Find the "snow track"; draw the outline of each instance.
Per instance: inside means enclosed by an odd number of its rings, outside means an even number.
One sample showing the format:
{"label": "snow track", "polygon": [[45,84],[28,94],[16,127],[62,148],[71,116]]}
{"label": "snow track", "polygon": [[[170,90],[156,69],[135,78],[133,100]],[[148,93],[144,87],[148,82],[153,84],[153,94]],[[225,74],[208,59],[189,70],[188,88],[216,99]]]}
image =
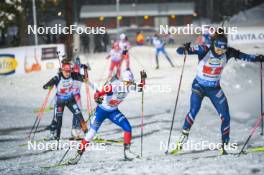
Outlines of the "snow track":
{"label": "snow track", "polygon": [[[115,144],[107,145],[105,151],[86,151],[78,165],[62,167],[46,170],[40,167],[57,163],[65,151],[33,151],[17,145],[26,143],[26,134],[31,128],[36,116],[32,109],[40,107],[47,91],[42,89],[42,85],[57,72],[43,72],[21,76],[0,77],[0,114],[1,118],[0,129],[0,174],[116,174],[209,174],[264,174],[263,153],[252,153],[238,157],[233,155],[219,156],[219,151],[198,151],[176,156],[164,154],[165,150],[160,149],[161,142],[167,142],[174,103],[183,60],[183,56],[176,55],[175,49],[168,48],[168,52],[173,58],[177,68],[171,68],[164,57],[160,57],[160,70],[155,70],[154,49],[145,46],[132,48],[131,66],[136,79],[139,80],[139,72],[143,67],[148,75],[147,84],[154,85],[169,85],[173,91],[167,93],[161,92],[145,92],[144,145],[143,158],[130,162],[122,161],[123,155],[123,147]],[[223,73],[222,86],[229,102],[231,117],[231,143],[239,143],[239,148],[248,136],[249,132],[260,112],[259,65],[232,60],[226,67]],[[220,119],[209,100],[205,99],[191,131],[190,140],[197,142],[202,140],[214,143],[220,142]],[[186,64],[175,122],[172,137],[174,143],[179,136],[184,118],[189,109],[189,99],[191,91],[191,84],[195,75],[197,60],[195,56],[188,56]],[[132,149],[138,152],[140,151],[140,125],[141,93],[131,93],[120,107],[120,109],[130,121],[133,129],[133,144]],[[88,60],[92,69],[90,73],[91,81],[98,82],[106,77],[108,68],[105,58],[106,54],[97,54],[95,55],[81,55],[81,59],[85,62]],[[97,136],[108,139],[122,139],[122,130],[106,119]],[[69,111],[65,110],[63,121],[62,137],[69,137],[72,117]],[[46,112],[41,121],[39,129],[43,129],[51,122],[52,112]],[[263,45],[256,48],[250,46],[238,47],[248,53],[263,53]],[[263,146],[264,137],[259,136],[259,129],[249,146]],[[42,138],[49,133],[46,131],[35,134],[37,139]],[[83,95],[82,100],[85,106],[85,96]],[[85,94],[85,88],[82,88],[82,94]],[[74,155],[74,150],[69,153]],[[85,118],[89,117],[84,113]]]}

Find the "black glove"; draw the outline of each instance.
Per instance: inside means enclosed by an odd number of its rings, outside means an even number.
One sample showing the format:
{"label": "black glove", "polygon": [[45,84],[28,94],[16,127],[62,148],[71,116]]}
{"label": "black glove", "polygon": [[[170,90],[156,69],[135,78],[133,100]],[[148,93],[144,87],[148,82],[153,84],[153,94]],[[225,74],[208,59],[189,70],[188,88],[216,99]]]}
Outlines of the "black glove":
{"label": "black glove", "polygon": [[44,84],[43,89],[51,89],[51,86],[47,85],[45,85]]}
{"label": "black glove", "polygon": [[185,51],[189,51],[191,43],[192,42],[187,42],[183,44],[183,46],[185,50]]}
{"label": "black glove", "polygon": [[104,98],[101,96],[100,95],[98,91],[96,91],[96,93],[94,95],[94,99],[97,104],[102,104],[102,102]]}
{"label": "black glove", "polygon": [[145,71],[143,69],[141,72],[140,70],[141,80],[145,80],[147,77],[147,75]]}
{"label": "black glove", "polygon": [[256,61],[259,62],[264,62],[264,56],[263,55],[259,55],[257,56],[256,57]]}
{"label": "black glove", "polygon": [[126,55],[128,51],[127,49],[126,49],[122,51],[122,55]]}
{"label": "black glove", "polygon": [[103,97],[99,97],[95,99],[95,102],[98,104],[102,104],[104,98]]}

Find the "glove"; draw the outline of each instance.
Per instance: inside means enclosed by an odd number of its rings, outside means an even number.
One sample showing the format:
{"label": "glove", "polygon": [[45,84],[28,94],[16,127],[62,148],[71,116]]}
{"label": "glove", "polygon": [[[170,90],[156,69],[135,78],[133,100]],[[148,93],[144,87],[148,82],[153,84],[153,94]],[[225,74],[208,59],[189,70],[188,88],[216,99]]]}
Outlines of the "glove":
{"label": "glove", "polygon": [[185,50],[185,51],[189,51],[191,43],[192,42],[187,42],[183,44],[183,46]]}
{"label": "glove", "polygon": [[263,55],[259,55],[257,56],[256,57],[256,61],[259,62],[264,62],[264,56]]}
{"label": "glove", "polygon": [[48,89],[49,90],[53,87],[46,85],[45,86],[44,84],[43,89]]}
{"label": "glove", "polygon": [[103,99],[104,98],[99,95],[99,92],[96,92],[94,95],[94,99],[97,104],[102,104]]}
{"label": "glove", "polygon": [[140,72],[141,80],[145,80],[147,77],[147,75],[145,71],[143,70],[141,71]]}
{"label": "glove", "polygon": [[88,66],[84,64],[81,64],[81,68],[86,69],[88,69]]}
{"label": "glove", "polygon": [[126,49],[122,51],[122,55],[126,55],[128,52],[128,50]]}

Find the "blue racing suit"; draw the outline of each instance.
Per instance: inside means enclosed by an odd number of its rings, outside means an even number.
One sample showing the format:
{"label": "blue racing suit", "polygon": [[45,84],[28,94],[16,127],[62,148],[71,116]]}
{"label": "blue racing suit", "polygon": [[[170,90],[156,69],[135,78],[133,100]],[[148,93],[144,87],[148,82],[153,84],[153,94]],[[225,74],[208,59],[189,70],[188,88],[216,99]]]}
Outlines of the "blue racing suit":
{"label": "blue racing suit", "polygon": [[[222,71],[228,60],[233,57],[236,59],[252,62],[256,61],[256,56],[243,53],[233,48],[228,47],[226,53],[219,55],[215,54],[214,50],[207,47],[203,45],[197,45],[188,49],[188,55],[197,54],[199,59],[197,74],[193,82],[192,87],[192,92],[190,100],[190,109],[185,118],[183,126],[183,130],[189,130],[193,124],[196,116],[200,109],[202,101],[204,97],[208,97],[213,104],[219,115],[221,120],[221,133],[223,142],[228,142],[230,139],[229,135],[230,133],[230,117],[228,103],[225,95],[220,85],[220,80]],[[184,48],[180,46],[177,50],[177,54],[184,54]]]}
{"label": "blue racing suit", "polygon": [[169,62],[172,67],[174,67],[174,66],[170,58],[165,50],[165,44],[161,39],[157,37],[153,37],[153,43],[156,49],[156,65],[159,66],[159,57],[160,51],[163,55],[164,53],[164,55]]}

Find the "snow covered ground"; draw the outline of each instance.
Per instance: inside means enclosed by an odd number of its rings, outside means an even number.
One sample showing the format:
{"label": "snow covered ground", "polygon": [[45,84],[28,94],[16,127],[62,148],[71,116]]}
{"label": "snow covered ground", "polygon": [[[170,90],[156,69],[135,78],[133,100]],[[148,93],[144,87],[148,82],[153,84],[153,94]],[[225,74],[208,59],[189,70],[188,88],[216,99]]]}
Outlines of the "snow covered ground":
{"label": "snow covered ground", "polygon": [[[103,151],[96,150],[86,151],[78,165],[54,168],[48,170],[40,167],[57,163],[65,151],[33,151],[19,145],[27,142],[26,134],[30,129],[35,119],[36,114],[32,110],[40,106],[47,92],[41,86],[57,72],[41,72],[22,76],[0,77],[0,114],[1,118],[0,129],[0,174],[123,174],[251,174],[264,174],[263,153],[252,153],[238,157],[233,155],[219,156],[219,151],[185,151],[186,153],[178,156],[164,155],[165,150],[160,148],[161,143],[167,142],[180,74],[184,56],[175,55],[175,49],[168,47],[168,52],[173,58],[177,68],[171,68],[164,57],[160,57],[160,70],[155,70],[154,49],[149,47],[136,47],[131,49],[131,66],[136,78],[139,79],[139,71],[144,68],[148,75],[147,84],[152,85],[163,85],[166,89],[168,85],[172,90],[168,92],[146,92],[144,101],[145,115],[143,158],[129,162],[122,161],[123,155],[123,146],[117,144],[107,145]],[[224,70],[222,81],[222,86],[229,102],[231,117],[231,143],[239,143],[239,150],[247,137],[260,112],[259,65],[252,63],[246,63],[239,61],[231,60]],[[194,142],[207,141],[211,143],[220,143],[220,119],[209,100],[205,99],[191,131],[190,140]],[[191,91],[191,84],[195,74],[197,60],[195,56],[188,56],[184,73],[179,102],[172,135],[172,144],[179,136],[184,118],[189,109],[189,99]],[[120,110],[126,115],[133,127],[133,150],[140,153],[140,137],[141,93],[131,93],[120,106]],[[89,61],[91,68],[90,77],[93,82],[102,82],[107,75],[108,63],[105,59],[106,54],[97,54],[93,55],[81,55],[82,60]],[[109,139],[122,139],[122,130],[107,120],[102,126],[98,135],[99,137]],[[71,123],[72,117],[69,111],[65,110],[62,133],[62,137],[70,136]],[[263,53],[263,46],[246,46],[237,47],[248,53]],[[261,130],[257,130],[257,134],[250,142],[249,146],[263,146],[264,140],[259,134]],[[51,122],[52,112],[46,112],[40,124],[40,129],[45,127]],[[47,135],[48,131],[36,133],[36,139],[40,139]],[[85,107],[85,94],[82,98]],[[82,88],[83,95],[86,89]],[[75,153],[71,150],[70,155]]]}

